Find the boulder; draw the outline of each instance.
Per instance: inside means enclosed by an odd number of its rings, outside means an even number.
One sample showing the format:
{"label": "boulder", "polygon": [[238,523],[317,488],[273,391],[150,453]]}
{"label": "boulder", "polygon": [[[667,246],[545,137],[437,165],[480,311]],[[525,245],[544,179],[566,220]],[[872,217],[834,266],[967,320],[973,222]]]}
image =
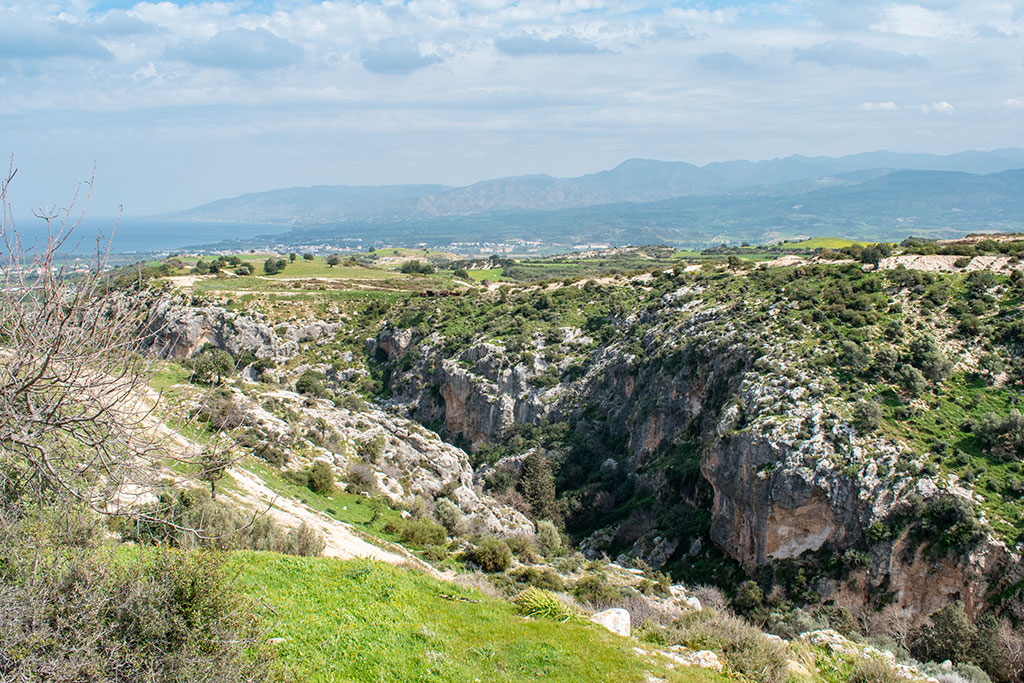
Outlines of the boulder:
{"label": "boulder", "polygon": [[625,609],[617,608],[612,608],[597,613],[591,616],[591,620],[615,634],[626,637],[630,636],[631,625],[629,613]]}

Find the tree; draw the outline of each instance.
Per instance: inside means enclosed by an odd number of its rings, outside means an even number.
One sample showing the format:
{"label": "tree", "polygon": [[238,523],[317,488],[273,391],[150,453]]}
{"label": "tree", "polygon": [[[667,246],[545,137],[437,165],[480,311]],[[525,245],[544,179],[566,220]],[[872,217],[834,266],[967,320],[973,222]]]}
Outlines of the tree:
{"label": "tree", "polygon": [[288,263],[284,259],[280,259],[271,255],[265,260],[263,268],[265,275],[273,275],[283,271]]}
{"label": "tree", "polygon": [[[32,252],[23,251],[8,202],[8,187],[15,174],[13,169],[0,183],[0,205],[3,211],[0,240],[4,265],[0,278],[0,449],[0,491],[33,498],[42,505],[83,506],[97,513],[130,515],[135,501],[149,496],[160,485],[156,475],[173,452],[152,427],[151,404],[146,395],[149,367],[141,354],[145,341],[138,333],[147,308],[141,279],[123,291],[110,287],[104,272],[108,249],[99,244],[86,269],[77,269],[57,256],[84,215],[84,208],[76,212],[74,199],[66,210],[34,214],[45,222],[48,240]],[[0,505],[12,503],[12,499],[1,497]]]}
{"label": "tree", "polygon": [[297,258],[297,253],[293,252],[289,254],[289,261],[291,262],[295,262]]}
{"label": "tree", "polygon": [[875,431],[880,427],[883,415],[881,407],[876,401],[859,401],[855,406],[853,412],[853,424],[859,430],[866,433],[870,433]]}
{"label": "tree", "polygon": [[340,263],[340,257],[336,254],[331,254],[326,258],[326,262],[329,268],[336,266]]}
{"label": "tree", "polygon": [[519,489],[531,507],[532,515],[535,520],[556,520],[560,516],[555,497],[556,492],[553,473],[549,459],[534,448],[524,460],[519,482]]}
{"label": "tree", "polygon": [[965,612],[961,602],[957,601],[946,605],[933,613],[929,618],[930,622],[917,631],[913,639],[912,653],[923,661],[942,661],[948,659],[955,663],[967,662],[978,631]]}
{"label": "tree", "polygon": [[210,485],[210,494],[212,499],[216,501],[216,483],[226,475],[227,468],[232,464],[232,460],[226,450],[215,445],[211,445],[204,449],[200,455],[198,477]]}
{"label": "tree", "polygon": [[311,253],[304,253],[303,255],[303,259],[309,261],[313,261],[315,256]]}

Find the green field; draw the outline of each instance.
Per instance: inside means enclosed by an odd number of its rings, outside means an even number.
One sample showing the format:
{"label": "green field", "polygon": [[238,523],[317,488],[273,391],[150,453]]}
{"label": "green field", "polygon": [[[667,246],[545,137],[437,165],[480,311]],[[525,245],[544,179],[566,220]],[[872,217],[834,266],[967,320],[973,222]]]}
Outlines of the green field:
{"label": "green field", "polygon": [[784,246],[796,249],[838,249],[855,245],[866,246],[873,242],[858,241],[835,237],[818,237],[801,241],[787,242]]}
{"label": "green field", "polygon": [[343,561],[326,558],[306,558],[244,551],[230,555],[227,566],[236,588],[259,602],[263,616],[271,626],[270,636],[285,639],[277,646],[286,666],[302,681],[333,683],[348,681],[570,681],[574,683],[646,681],[648,672],[665,681],[726,681],[725,677],[692,668],[673,672],[638,658],[633,651],[635,641],[610,634],[596,625],[533,620],[518,616],[510,603],[485,597],[482,593],[430,578],[424,574],[365,560]]}
{"label": "green field", "polygon": [[491,268],[489,269],[474,269],[468,271],[470,278],[479,282],[485,280],[485,279],[493,281],[499,280],[502,276],[505,268]]}

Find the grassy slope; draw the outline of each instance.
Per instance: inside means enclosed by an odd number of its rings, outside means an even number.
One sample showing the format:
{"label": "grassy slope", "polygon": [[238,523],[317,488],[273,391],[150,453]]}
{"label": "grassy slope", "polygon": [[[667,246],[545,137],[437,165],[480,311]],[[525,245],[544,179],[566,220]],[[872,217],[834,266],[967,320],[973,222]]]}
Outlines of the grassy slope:
{"label": "grassy slope", "polygon": [[673,673],[648,664],[631,652],[635,643],[588,624],[567,624],[530,620],[517,616],[509,603],[487,598],[476,592],[438,581],[419,573],[365,560],[345,561],[248,552],[232,554],[227,568],[237,575],[235,586],[264,605],[263,615],[273,624],[272,636],[286,638],[279,648],[287,666],[303,681],[574,681],[644,681],[646,671],[670,681],[725,681],[724,677],[692,668]]}

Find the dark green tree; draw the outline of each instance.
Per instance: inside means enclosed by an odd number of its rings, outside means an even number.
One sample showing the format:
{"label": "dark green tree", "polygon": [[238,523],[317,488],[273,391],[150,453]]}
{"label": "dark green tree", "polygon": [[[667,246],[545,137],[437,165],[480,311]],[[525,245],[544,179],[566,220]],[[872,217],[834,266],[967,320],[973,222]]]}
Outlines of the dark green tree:
{"label": "dark green tree", "polygon": [[556,520],[560,517],[556,497],[556,492],[550,460],[535,449],[529,453],[524,461],[519,482],[519,489],[531,507],[532,515],[535,520]]}

